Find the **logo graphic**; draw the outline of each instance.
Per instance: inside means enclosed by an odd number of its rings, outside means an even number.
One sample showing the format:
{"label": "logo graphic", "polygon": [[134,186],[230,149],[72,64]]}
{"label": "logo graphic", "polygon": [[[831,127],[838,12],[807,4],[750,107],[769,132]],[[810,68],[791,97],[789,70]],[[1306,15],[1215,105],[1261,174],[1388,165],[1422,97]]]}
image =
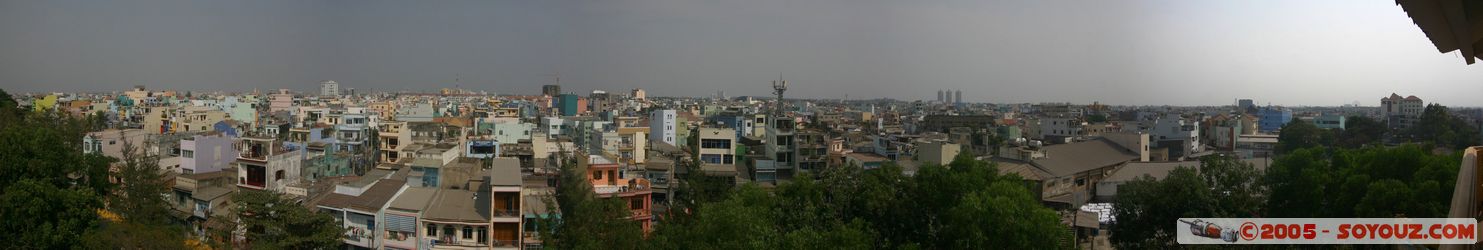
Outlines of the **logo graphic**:
{"label": "logo graphic", "polygon": [[1174,233],[1179,244],[1395,244],[1418,245],[1449,244],[1478,244],[1478,235],[1483,233],[1483,228],[1478,227],[1478,220],[1473,218],[1178,218]]}
{"label": "logo graphic", "polygon": [[[1189,225],[1190,233],[1196,236],[1215,239],[1219,239],[1223,241],[1232,243],[1236,242],[1236,230],[1222,227],[1216,224],[1199,219],[1195,219],[1194,221],[1189,221],[1181,219],[1180,222]],[[1243,238],[1247,236],[1244,234]]]}

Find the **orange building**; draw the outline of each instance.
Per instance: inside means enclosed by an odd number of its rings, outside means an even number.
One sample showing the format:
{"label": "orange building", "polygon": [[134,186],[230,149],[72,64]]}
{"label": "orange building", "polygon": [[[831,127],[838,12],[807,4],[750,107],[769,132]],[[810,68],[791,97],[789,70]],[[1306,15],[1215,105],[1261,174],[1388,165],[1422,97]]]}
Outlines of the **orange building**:
{"label": "orange building", "polygon": [[624,200],[630,210],[631,214],[628,218],[640,223],[645,233],[652,231],[653,216],[652,212],[652,192],[649,180],[635,174],[628,174],[620,163],[601,155],[589,155],[584,163],[587,167],[587,175],[593,187],[594,192],[601,198],[615,198]]}

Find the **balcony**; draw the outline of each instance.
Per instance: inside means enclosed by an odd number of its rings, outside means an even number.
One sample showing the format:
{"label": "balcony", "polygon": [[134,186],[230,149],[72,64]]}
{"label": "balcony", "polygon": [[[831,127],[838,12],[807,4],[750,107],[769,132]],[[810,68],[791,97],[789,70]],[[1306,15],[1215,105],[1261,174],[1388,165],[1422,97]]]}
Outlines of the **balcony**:
{"label": "balcony", "polygon": [[516,248],[520,247],[519,241],[516,239],[493,239],[490,243],[491,246],[495,248]]}
{"label": "balcony", "polygon": [[481,243],[473,239],[465,239],[457,237],[450,235],[440,235],[433,243],[434,249],[438,246],[447,246],[470,247],[489,247],[490,245],[485,243]]}
{"label": "balcony", "polygon": [[491,209],[491,215],[494,217],[520,217],[524,214],[518,209]]}
{"label": "balcony", "polygon": [[610,195],[615,194],[625,196],[636,194],[650,190],[651,186],[648,180],[642,179],[633,180],[627,185],[602,185],[594,186],[594,192],[601,195]]}
{"label": "balcony", "polygon": [[652,217],[652,213],[647,209],[632,209],[634,210],[630,210],[631,216],[628,218],[635,219],[647,219],[651,217]]}

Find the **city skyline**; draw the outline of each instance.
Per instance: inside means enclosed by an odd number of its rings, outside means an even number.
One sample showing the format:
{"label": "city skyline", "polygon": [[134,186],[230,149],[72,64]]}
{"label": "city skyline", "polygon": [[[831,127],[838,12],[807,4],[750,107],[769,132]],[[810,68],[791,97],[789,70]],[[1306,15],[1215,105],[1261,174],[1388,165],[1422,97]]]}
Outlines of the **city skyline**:
{"label": "city skyline", "polygon": [[1357,102],[1370,107],[1392,92],[1450,106],[1483,106],[1465,93],[1478,89],[1465,84],[1483,74],[1463,64],[1455,53],[1439,54],[1400,8],[1390,2],[1129,2],[1107,3],[1038,2],[948,2],[924,4],[855,1],[708,3],[650,0],[589,3],[565,1],[472,1],[425,4],[385,1],[347,3],[280,1],[198,3],[166,1],[119,3],[78,1],[0,2],[0,47],[0,86],[13,93],[36,92],[119,91],[135,85],[189,91],[313,90],[320,80],[335,80],[359,91],[429,91],[456,87],[514,94],[534,94],[560,74],[564,92],[618,91],[642,87],[657,96],[707,96],[721,90],[733,96],[769,96],[768,82],[780,73],[792,84],[788,96],[801,98],[931,100],[938,89],[962,89],[966,102],[1015,103],[1064,102],[1139,105],[1222,105],[1241,99],[1290,106],[1335,106]]}

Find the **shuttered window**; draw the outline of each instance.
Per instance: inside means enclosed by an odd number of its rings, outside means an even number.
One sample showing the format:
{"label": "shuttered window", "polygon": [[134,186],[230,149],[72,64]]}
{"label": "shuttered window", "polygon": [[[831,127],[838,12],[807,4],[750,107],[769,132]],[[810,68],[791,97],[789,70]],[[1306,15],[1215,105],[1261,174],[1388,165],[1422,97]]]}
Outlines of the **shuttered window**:
{"label": "shuttered window", "polygon": [[386,229],[390,231],[405,232],[416,232],[416,222],[415,218],[408,216],[397,215],[391,214],[386,214]]}

